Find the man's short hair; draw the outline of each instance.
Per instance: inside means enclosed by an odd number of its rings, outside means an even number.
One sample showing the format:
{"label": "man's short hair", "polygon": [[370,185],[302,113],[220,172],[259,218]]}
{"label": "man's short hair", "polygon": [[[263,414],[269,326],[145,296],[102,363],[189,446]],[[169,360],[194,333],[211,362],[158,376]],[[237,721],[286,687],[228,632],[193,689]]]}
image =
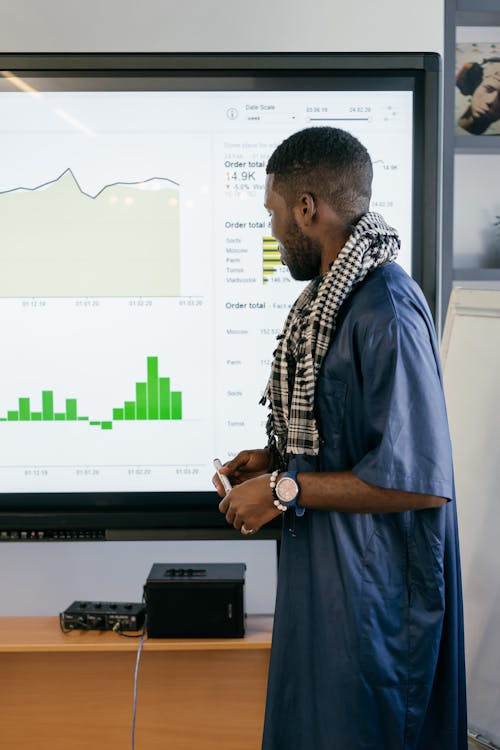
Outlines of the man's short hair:
{"label": "man's short hair", "polygon": [[330,127],[312,127],[300,131],[290,136],[277,147],[267,163],[266,172],[275,175],[273,188],[283,196],[290,208],[301,193],[306,192],[324,200],[348,223],[368,210],[371,196],[371,186],[373,174],[372,163],[367,150],[354,136],[343,130]]}

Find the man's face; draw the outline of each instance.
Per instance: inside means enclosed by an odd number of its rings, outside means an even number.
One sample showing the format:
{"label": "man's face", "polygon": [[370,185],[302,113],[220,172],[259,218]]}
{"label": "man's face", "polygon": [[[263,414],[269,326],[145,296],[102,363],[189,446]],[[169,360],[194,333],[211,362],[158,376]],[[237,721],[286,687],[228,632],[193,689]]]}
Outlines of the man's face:
{"label": "man's face", "polygon": [[284,197],[273,189],[274,175],[270,174],[266,179],[265,199],[264,204],[271,218],[271,233],[279,241],[281,259],[282,263],[287,266],[293,278],[300,281],[311,280],[320,274],[322,249],[320,242],[307,236],[300,228],[291,210],[287,205]]}
{"label": "man's face", "polygon": [[484,65],[483,78],[481,83],[474,92],[471,99],[471,110],[474,118],[478,118],[484,116],[488,116],[497,119],[500,117],[500,63],[487,63]]}

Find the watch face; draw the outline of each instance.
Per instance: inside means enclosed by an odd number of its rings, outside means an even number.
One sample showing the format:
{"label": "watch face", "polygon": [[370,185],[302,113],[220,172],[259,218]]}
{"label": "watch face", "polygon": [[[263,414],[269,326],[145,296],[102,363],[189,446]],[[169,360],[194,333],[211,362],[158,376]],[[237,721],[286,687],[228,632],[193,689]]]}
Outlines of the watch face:
{"label": "watch face", "polygon": [[287,503],[293,501],[298,494],[299,488],[296,482],[293,478],[289,477],[283,477],[277,484],[275,490],[278,497],[280,501]]}

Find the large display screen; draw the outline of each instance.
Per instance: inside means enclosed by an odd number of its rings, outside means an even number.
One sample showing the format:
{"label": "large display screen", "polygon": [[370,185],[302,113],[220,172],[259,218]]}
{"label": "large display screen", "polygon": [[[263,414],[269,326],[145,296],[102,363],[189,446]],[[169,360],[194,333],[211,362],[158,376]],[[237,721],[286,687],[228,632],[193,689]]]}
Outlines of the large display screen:
{"label": "large display screen", "polygon": [[96,504],[100,493],[125,498],[140,493],[182,502],[191,493],[211,493],[212,458],[226,460],[242,448],[264,446],[266,410],[258,403],[268,376],[273,349],[290,306],[302,288],[282,265],[263,202],[266,163],[274,148],[290,134],[305,127],[327,125],[344,128],[360,139],[370,152],[374,167],[372,210],[382,213],[402,236],[401,264],[411,274],[418,266],[414,212],[416,195],[415,134],[416,83],[413,77],[325,76],[292,72],[286,76],[212,75],[208,77],[122,73],[43,73],[3,70],[0,80],[0,315],[3,361],[0,370],[0,492],[12,497],[72,495]]}

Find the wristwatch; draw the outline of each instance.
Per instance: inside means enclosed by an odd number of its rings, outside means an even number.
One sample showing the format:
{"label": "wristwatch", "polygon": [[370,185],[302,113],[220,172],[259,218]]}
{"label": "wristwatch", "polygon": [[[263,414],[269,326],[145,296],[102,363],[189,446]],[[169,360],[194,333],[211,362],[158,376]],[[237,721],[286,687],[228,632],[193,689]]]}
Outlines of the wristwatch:
{"label": "wristwatch", "polygon": [[274,489],[274,493],[278,501],[287,509],[293,507],[297,516],[302,516],[305,512],[305,508],[297,505],[297,501],[300,494],[300,487],[297,480],[297,471],[290,471],[285,473],[279,480]]}

